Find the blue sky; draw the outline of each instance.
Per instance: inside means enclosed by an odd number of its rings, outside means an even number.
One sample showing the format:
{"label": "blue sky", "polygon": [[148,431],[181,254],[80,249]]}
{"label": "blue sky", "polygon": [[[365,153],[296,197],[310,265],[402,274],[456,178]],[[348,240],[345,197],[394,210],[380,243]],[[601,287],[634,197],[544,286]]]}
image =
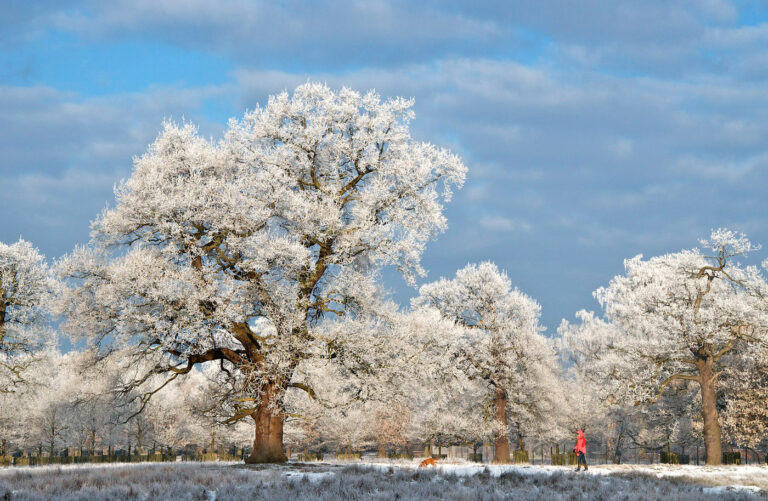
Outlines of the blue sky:
{"label": "blue sky", "polygon": [[[450,275],[469,262],[490,259],[507,271],[514,284],[543,304],[543,321],[550,333],[580,308],[598,308],[590,293],[622,271],[624,259],[640,253],[649,256],[695,246],[712,228],[725,226],[745,232],[756,242],[768,244],[768,2],[705,0],[676,1],[430,1],[422,2],[186,0],[40,1],[0,0],[0,214],[0,241],[10,243],[23,236],[54,259],[89,239],[89,222],[113,200],[112,187],[132,171],[132,157],[143,153],[166,117],[195,121],[203,134],[218,137],[229,118],[307,80],[416,98],[413,135],[461,153],[469,168],[467,184],[448,207],[449,230],[429,246],[424,259],[431,280]],[[404,305],[413,292],[389,272],[385,280]]]}

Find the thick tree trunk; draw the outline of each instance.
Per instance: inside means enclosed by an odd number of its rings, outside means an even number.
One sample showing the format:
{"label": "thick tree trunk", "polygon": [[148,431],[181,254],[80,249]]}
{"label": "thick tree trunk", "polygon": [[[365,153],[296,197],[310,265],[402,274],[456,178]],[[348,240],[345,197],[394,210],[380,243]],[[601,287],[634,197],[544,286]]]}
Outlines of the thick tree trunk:
{"label": "thick tree trunk", "polygon": [[701,361],[697,364],[699,372],[699,381],[701,389],[702,405],[703,429],[707,465],[720,465],[722,461],[721,428],[719,422],[714,383],[713,360],[709,358]]}
{"label": "thick tree trunk", "polygon": [[507,428],[508,424],[507,419],[507,395],[505,390],[501,388],[496,388],[494,396],[494,412],[495,420],[503,427],[503,431],[497,435],[494,439],[495,450],[493,463],[510,463],[510,449]]}
{"label": "thick tree trunk", "polygon": [[270,388],[265,393],[259,408],[251,414],[255,425],[255,434],[253,450],[249,456],[244,462],[248,464],[261,463],[281,463],[287,461],[287,457],[284,452],[283,445],[283,425],[284,417],[280,411],[270,408],[272,392]]}

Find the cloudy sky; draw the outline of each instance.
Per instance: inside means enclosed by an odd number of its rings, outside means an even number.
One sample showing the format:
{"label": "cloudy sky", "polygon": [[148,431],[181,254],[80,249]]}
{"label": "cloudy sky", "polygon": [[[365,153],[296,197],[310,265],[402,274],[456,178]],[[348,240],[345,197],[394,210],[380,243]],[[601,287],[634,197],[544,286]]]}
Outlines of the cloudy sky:
{"label": "cloudy sky", "polygon": [[[145,151],[165,118],[194,120],[206,136],[219,137],[229,117],[309,80],[415,98],[414,137],[454,149],[469,165],[468,182],[447,209],[450,229],[429,247],[424,259],[431,280],[450,275],[469,262],[490,259],[506,270],[515,285],[541,302],[544,322],[551,334],[563,317],[571,319],[576,310],[598,308],[590,293],[623,269],[623,260],[639,253],[649,256],[695,246],[712,228],[727,226],[747,233],[754,241],[768,243],[768,1],[665,0],[409,1],[374,1],[118,0],[112,1],[0,0],[0,241],[11,243],[23,235],[52,259],[89,239],[89,222],[113,199],[112,186],[131,173],[132,157]],[[403,304],[413,292],[392,274],[385,275],[390,288]]]}

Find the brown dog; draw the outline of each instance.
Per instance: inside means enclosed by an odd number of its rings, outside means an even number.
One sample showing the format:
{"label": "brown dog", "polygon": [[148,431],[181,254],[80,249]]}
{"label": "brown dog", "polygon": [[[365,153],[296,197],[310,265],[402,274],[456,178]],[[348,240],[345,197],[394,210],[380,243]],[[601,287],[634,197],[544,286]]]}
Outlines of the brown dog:
{"label": "brown dog", "polygon": [[424,459],[419,465],[419,468],[432,466],[436,466],[438,459],[429,457],[431,458]]}

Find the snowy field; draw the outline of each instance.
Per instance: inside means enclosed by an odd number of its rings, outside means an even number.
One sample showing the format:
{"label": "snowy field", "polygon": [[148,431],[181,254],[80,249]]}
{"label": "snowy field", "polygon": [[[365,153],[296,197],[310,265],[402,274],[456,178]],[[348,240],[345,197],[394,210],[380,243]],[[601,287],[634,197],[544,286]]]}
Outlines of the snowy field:
{"label": "snowy field", "polygon": [[236,463],[199,463],[112,465],[86,465],[0,468],[0,500],[37,500],[50,499],[73,500],[99,499],[174,500],[228,500],[251,499],[287,500],[306,499],[335,500],[447,499],[452,500],[481,499],[485,500],[518,499],[625,499],[629,500],[666,499],[688,500],[711,499],[768,499],[768,467],[753,466],[723,467],[606,465],[591,467],[589,471],[576,473],[571,468],[544,466],[486,466],[469,463],[454,463],[428,469],[418,469],[416,461],[383,463],[294,463],[277,466],[248,466]]}

